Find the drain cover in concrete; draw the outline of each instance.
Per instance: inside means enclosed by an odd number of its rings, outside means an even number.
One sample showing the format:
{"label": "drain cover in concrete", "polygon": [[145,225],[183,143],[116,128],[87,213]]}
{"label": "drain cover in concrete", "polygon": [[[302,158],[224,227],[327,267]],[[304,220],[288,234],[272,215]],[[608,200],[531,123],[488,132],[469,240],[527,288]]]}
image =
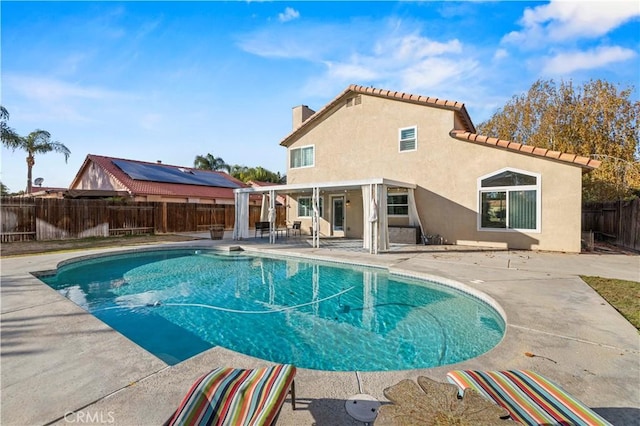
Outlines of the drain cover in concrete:
{"label": "drain cover in concrete", "polygon": [[377,411],[381,404],[380,402],[370,395],[364,394],[359,394],[349,397],[345,403],[345,407],[348,414],[356,420],[368,423],[374,421],[377,415]]}

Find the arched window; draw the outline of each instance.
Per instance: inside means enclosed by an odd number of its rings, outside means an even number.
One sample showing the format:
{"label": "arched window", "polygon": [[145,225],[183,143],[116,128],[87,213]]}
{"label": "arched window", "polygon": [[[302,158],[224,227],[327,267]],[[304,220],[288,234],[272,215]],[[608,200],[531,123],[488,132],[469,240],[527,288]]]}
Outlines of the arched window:
{"label": "arched window", "polygon": [[478,179],[479,195],[479,211],[478,226],[480,230],[518,230],[540,232],[540,174],[511,169],[504,169],[488,175],[483,176]]}

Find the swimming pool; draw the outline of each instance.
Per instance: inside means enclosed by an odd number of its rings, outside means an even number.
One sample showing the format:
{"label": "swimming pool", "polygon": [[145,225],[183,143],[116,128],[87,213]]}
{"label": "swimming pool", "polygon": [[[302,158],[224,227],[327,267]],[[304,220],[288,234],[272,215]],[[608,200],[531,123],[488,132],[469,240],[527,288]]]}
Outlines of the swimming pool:
{"label": "swimming pool", "polygon": [[54,275],[42,275],[40,279],[122,334],[169,364],[174,364],[215,346],[220,346],[251,356],[279,363],[291,363],[303,368],[334,371],[379,371],[424,368],[455,363],[478,356],[494,347],[503,338],[505,326],[502,316],[484,301],[451,287],[433,282],[391,274],[382,269],[286,257],[277,258],[256,253],[230,253],[200,249],[163,249],[115,254],[63,263]]}

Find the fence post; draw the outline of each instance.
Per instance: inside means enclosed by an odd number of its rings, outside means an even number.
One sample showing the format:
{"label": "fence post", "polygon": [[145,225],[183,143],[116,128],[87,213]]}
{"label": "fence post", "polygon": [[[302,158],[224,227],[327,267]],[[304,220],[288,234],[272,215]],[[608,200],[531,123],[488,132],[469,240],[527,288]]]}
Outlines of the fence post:
{"label": "fence post", "polygon": [[166,233],[168,228],[167,221],[168,214],[167,213],[167,202],[163,202],[162,205],[162,233]]}

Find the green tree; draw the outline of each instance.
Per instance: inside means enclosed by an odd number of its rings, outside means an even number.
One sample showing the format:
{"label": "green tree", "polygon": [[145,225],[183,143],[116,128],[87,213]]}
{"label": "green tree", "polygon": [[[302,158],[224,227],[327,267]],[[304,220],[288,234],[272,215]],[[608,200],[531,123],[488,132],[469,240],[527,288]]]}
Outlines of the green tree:
{"label": "green tree", "polygon": [[203,156],[199,155],[195,157],[194,164],[194,168],[204,170],[225,171],[235,178],[244,182],[252,181],[256,181],[278,183],[286,183],[286,176],[281,176],[280,173],[274,173],[260,166],[254,167],[250,167],[243,165],[229,165],[221,158],[209,153]]}
{"label": "green tree", "polygon": [[57,141],[52,141],[50,133],[44,130],[39,129],[30,133],[26,137],[18,136],[5,139],[3,132],[2,144],[11,150],[19,149],[27,152],[27,182],[26,193],[30,195],[32,186],[32,169],[35,164],[35,154],[43,154],[51,152],[63,153],[66,162],[71,152],[65,145]]}
{"label": "green tree", "polygon": [[199,155],[195,157],[194,164],[194,168],[205,170],[222,171],[230,172],[230,167],[221,157],[216,157],[208,152],[207,154],[203,156]]}
{"label": "green tree", "polygon": [[286,183],[286,176],[281,176],[279,172],[275,173],[269,170],[259,166],[255,167],[250,167],[239,165],[234,165],[230,167],[230,174],[234,177],[244,182],[255,181],[277,183]]}
{"label": "green tree", "polygon": [[0,196],[8,196],[10,193],[9,188],[1,182],[0,183]]}
{"label": "green tree", "polygon": [[488,120],[478,125],[478,131],[483,134],[556,151],[567,152],[601,160],[602,164],[599,168],[583,176],[583,200],[588,201],[601,201],[629,197],[640,190],[640,146],[638,128],[640,124],[640,102],[630,100],[633,88],[629,87],[618,90],[614,84],[600,80],[590,81],[576,88],[571,81],[556,84],[553,80],[539,80],[525,93],[512,98]]}
{"label": "green tree", "polygon": [[7,122],[9,118],[9,113],[6,108],[0,105],[0,118],[1,136],[2,144],[5,145],[14,141],[19,137],[17,133],[10,127],[8,126]]}

